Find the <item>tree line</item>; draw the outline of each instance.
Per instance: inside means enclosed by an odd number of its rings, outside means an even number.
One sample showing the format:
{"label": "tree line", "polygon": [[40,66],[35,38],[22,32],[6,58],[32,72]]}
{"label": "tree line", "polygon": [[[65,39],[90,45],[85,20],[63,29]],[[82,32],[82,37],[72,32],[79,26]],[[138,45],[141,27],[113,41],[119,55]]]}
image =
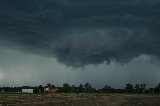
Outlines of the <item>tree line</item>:
{"label": "tree line", "polygon": [[[37,87],[24,86],[22,87],[0,87],[0,89],[1,93],[14,92],[22,92],[22,89],[33,89],[34,91],[34,93],[48,93],[50,92],[46,91],[47,88],[47,90],[51,89],[49,90],[54,90],[54,92],[55,93],[160,93],[160,83],[153,88],[148,88],[147,90],[146,85],[147,84],[136,84],[134,87],[131,83],[127,83],[123,89],[117,89],[113,88],[110,86],[106,85],[102,88],[100,89],[96,89],[89,84],[90,83],[81,84],[78,86],[73,85],[69,85],[68,83],[63,84],[63,86],[61,87],[56,87],[56,86],[49,83],[45,86],[40,85]],[[55,90],[53,89],[57,89]]]}
{"label": "tree line", "polygon": [[[110,86],[106,85],[102,88],[101,89],[97,89],[91,86],[91,84],[87,83],[83,84],[85,85],[81,84],[78,86],[72,85],[68,85],[70,84],[66,83],[61,87],[55,87],[54,85],[48,84],[46,85],[49,87],[54,88],[58,88],[58,91],[56,92],[61,93],[160,93],[160,83],[153,88],[148,88],[147,90],[146,85],[147,84],[136,84],[134,87],[132,84],[128,83],[125,85],[124,89],[116,89]],[[36,91],[39,92],[44,93],[43,87],[44,88],[46,88],[41,85],[37,88],[40,88]]]}

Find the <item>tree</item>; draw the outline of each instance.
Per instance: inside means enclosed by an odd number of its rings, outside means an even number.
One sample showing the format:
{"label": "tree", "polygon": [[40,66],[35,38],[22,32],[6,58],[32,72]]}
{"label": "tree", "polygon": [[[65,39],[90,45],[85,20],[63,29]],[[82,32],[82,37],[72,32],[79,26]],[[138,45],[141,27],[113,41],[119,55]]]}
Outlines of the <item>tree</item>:
{"label": "tree", "polygon": [[93,88],[92,87],[89,83],[86,83],[84,86],[84,92],[87,93],[94,93],[96,90]]}
{"label": "tree", "polygon": [[131,93],[135,90],[134,89],[132,85],[133,84],[128,83],[128,85],[127,83],[125,88],[126,92]]}
{"label": "tree", "polygon": [[84,91],[84,87],[81,83],[78,88],[78,92],[81,93]]}
{"label": "tree", "polygon": [[63,83],[63,87],[62,92],[65,93],[69,93],[70,92],[70,88],[69,84],[65,83],[64,85]]}
{"label": "tree", "polygon": [[55,85],[51,85],[51,88],[55,88]]}
{"label": "tree", "polygon": [[74,86],[76,85],[72,85],[70,91],[70,92],[74,93],[78,93],[77,87]]}
{"label": "tree", "polygon": [[39,88],[39,93],[44,93],[44,89],[42,85],[39,85],[38,90]]}
{"label": "tree", "polygon": [[146,90],[146,93],[154,93],[154,88],[150,88]]}
{"label": "tree", "polygon": [[144,93],[146,89],[145,86],[146,88],[146,84],[136,84],[135,88],[135,92],[138,93]]}
{"label": "tree", "polygon": [[112,92],[112,90],[111,86],[106,85],[102,88],[102,92],[107,93]]}
{"label": "tree", "polygon": [[155,94],[156,93],[160,93],[160,82],[154,89]]}
{"label": "tree", "polygon": [[49,87],[53,86],[49,83],[46,85]]}

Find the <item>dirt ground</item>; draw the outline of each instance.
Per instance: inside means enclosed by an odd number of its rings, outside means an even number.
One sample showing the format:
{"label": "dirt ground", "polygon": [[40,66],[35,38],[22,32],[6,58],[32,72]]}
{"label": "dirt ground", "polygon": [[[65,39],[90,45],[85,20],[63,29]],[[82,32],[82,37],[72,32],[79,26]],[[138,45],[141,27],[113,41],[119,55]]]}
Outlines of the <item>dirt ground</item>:
{"label": "dirt ground", "polygon": [[44,94],[40,95],[30,94],[0,94],[0,106],[160,106],[160,95],[149,94]]}

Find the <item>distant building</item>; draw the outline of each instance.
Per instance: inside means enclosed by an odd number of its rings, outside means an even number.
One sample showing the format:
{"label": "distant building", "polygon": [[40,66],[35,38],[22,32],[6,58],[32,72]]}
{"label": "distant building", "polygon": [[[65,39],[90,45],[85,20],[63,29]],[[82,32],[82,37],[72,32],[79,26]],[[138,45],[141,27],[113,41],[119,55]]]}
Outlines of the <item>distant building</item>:
{"label": "distant building", "polygon": [[34,93],[34,88],[29,86],[23,86],[22,89],[22,93]]}
{"label": "distant building", "polygon": [[33,93],[33,89],[22,89],[22,93]]}
{"label": "distant building", "polygon": [[54,87],[55,88],[46,86],[44,89],[44,92],[47,93],[55,93],[59,90],[58,89]]}

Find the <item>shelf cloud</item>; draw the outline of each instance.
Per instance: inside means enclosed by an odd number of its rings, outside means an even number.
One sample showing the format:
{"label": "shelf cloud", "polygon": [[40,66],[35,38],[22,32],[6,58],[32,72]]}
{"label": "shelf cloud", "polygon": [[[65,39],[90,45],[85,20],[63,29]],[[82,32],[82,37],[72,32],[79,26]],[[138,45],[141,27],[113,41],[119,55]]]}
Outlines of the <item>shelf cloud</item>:
{"label": "shelf cloud", "polygon": [[160,29],[159,31],[160,25],[160,1],[158,0],[117,0],[75,0],[13,0],[0,0],[0,46],[13,49],[18,51],[36,54],[47,56],[54,56],[57,60],[59,62],[72,67],[82,67],[91,64],[97,65],[105,62],[109,63],[113,61],[124,64],[141,55],[151,55],[159,58],[160,54]]}

